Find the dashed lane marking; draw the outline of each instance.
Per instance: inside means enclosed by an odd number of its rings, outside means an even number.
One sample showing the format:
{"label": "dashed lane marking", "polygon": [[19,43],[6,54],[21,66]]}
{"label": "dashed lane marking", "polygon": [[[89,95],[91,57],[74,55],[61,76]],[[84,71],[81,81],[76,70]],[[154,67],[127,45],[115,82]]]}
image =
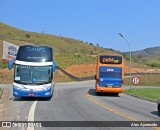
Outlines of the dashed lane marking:
{"label": "dashed lane marking", "polygon": [[[38,101],[39,100],[35,100],[32,105],[29,112],[28,117],[28,121],[34,121],[34,117],[35,113],[34,115],[35,111],[36,105]],[[27,130],[34,130],[34,127],[27,127]]]}

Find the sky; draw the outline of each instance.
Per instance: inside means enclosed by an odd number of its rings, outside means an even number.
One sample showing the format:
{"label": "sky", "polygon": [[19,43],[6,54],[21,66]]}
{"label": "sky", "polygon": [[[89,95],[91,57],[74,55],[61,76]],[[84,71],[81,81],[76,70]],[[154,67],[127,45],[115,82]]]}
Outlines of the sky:
{"label": "sky", "polygon": [[[131,51],[136,51],[151,47],[160,46],[160,0],[0,0],[0,21],[11,26],[24,30],[29,31],[50,34],[72,38],[86,42],[96,44],[94,45],[98,44],[102,47],[106,48],[110,48],[124,52],[129,51],[129,46]],[[127,40],[129,44],[118,34],[121,33]]]}

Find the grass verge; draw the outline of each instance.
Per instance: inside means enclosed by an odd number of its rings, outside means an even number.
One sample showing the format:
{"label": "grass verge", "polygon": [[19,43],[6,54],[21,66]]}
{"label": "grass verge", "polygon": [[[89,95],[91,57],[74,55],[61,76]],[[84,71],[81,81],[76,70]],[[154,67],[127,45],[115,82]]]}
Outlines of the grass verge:
{"label": "grass verge", "polygon": [[[139,86],[147,86],[145,85],[150,86],[160,86],[160,79],[159,81],[160,77],[160,74],[156,74],[152,73],[154,74],[142,75],[138,75],[139,79],[140,79],[140,83],[138,85]],[[125,78],[125,85],[130,85],[130,78]],[[133,85],[131,86],[137,86],[137,85],[131,84]]]}
{"label": "grass verge", "polygon": [[123,92],[126,94],[133,95],[134,96],[149,100],[156,101],[157,101],[157,100],[160,96],[160,88],[135,88],[137,89],[133,88],[135,89],[128,89]]}
{"label": "grass verge", "polygon": [[2,94],[3,89],[1,87],[0,89],[0,99]]}

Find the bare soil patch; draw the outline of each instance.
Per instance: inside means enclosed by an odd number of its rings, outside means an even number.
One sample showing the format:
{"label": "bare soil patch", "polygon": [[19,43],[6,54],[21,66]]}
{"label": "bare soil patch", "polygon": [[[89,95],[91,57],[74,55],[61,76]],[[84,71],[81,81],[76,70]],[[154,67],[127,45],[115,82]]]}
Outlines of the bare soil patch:
{"label": "bare soil patch", "polygon": [[72,65],[70,67],[66,68],[66,71],[74,76],[81,77],[87,77],[92,76],[96,74],[96,64],[81,64],[77,65],[79,64],[76,64]]}

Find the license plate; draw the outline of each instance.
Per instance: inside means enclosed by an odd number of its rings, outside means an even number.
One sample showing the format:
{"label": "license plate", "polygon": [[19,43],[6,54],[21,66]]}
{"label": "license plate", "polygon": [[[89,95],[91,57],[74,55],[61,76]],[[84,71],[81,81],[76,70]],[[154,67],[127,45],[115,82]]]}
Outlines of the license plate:
{"label": "license plate", "polygon": [[34,96],[34,94],[28,94],[28,96]]}

